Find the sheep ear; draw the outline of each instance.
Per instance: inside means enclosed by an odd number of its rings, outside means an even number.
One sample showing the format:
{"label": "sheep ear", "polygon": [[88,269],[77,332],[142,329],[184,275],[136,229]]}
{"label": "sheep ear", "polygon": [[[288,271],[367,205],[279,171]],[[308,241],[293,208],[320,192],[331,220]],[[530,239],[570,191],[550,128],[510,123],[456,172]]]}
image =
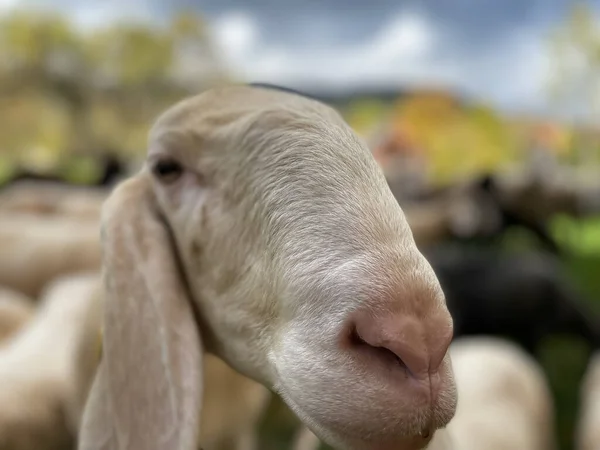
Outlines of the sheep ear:
{"label": "sheep ear", "polygon": [[167,226],[161,221],[149,181],[144,173],[119,185],[104,204],[102,215],[102,234],[105,299],[104,311],[102,359],[86,405],[79,441],[79,450],[196,450],[199,419],[202,398],[202,354],[201,337]]}

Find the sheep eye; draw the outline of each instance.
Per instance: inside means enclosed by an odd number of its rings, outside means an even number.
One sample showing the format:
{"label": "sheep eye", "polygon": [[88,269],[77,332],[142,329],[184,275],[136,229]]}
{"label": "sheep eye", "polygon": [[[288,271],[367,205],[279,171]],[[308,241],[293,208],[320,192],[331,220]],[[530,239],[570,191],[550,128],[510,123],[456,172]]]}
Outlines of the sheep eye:
{"label": "sheep eye", "polygon": [[164,159],[158,161],[154,166],[152,170],[154,174],[159,180],[163,182],[170,183],[175,181],[182,175],[183,171],[183,167],[176,161],[172,159]]}

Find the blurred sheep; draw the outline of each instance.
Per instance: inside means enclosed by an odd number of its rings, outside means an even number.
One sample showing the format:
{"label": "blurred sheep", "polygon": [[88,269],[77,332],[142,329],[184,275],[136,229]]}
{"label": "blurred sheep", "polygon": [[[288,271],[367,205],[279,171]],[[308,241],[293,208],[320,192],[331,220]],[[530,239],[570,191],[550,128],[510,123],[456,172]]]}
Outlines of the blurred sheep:
{"label": "blurred sheep", "polygon": [[593,355],[590,359],[580,387],[580,409],[576,428],[575,445],[575,450],[597,450],[600,446],[600,352]]}
{"label": "blurred sheep", "polygon": [[18,331],[32,318],[36,311],[34,301],[21,293],[4,287],[0,287],[0,345],[15,334]]}
{"label": "blurred sheep", "polygon": [[0,222],[0,285],[19,291],[33,298],[37,298],[45,286],[59,276],[78,271],[98,270],[101,264],[100,231],[98,221],[84,221],[66,218],[33,216],[29,214],[6,214]]}
{"label": "blurred sheep", "polygon": [[530,356],[513,343],[494,337],[472,337],[455,340],[450,349],[459,398],[456,414],[444,430],[438,430],[428,450],[553,450],[557,448],[554,424],[554,406],[550,390],[543,370]]}

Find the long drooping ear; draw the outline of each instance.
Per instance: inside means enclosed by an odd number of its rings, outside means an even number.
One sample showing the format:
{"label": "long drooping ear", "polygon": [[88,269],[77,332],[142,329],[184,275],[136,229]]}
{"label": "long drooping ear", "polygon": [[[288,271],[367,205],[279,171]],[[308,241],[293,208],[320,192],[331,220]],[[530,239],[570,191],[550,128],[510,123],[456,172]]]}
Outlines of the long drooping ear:
{"label": "long drooping ear", "polygon": [[193,450],[197,448],[198,427],[202,395],[202,347],[197,323],[168,228],[160,217],[147,175],[142,173],[118,186],[104,205],[102,216],[103,267],[105,294],[103,344],[102,360],[87,402],[79,438],[78,450]]}

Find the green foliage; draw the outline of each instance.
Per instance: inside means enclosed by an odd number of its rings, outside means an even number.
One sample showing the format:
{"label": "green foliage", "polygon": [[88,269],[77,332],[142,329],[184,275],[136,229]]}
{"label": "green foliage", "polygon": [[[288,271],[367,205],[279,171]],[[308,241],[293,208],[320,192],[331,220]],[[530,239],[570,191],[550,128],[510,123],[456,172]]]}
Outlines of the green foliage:
{"label": "green foliage", "polygon": [[595,16],[594,11],[588,3],[579,1],[574,3],[567,19],[549,35],[549,46],[552,66],[549,76],[549,88],[552,98],[559,101],[572,96],[574,101],[583,102],[588,108],[590,113],[599,113],[600,103],[600,20]]}
{"label": "green foliage", "polygon": [[353,102],[346,107],[343,112],[344,117],[353,128],[356,131],[360,134],[367,134],[384,121],[388,114],[389,108],[384,102],[376,99],[365,99]]}
{"label": "green foliage", "polygon": [[[557,436],[562,450],[573,450],[573,435],[580,410],[579,400],[581,381],[585,371],[590,350],[586,344],[578,339],[557,335],[546,340],[543,344],[540,355],[541,364],[547,376],[555,402],[556,424]],[[567,275],[584,296],[592,310],[600,314],[600,250],[600,217],[577,221],[565,217],[557,216],[552,222],[551,232],[564,249],[566,255],[561,261]],[[516,252],[527,252],[535,245],[535,240],[521,230],[516,230],[505,237],[502,248],[507,251]]]}
{"label": "green foliage", "polygon": [[[177,15],[167,26],[161,27],[140,23],[118,22],[92,32],[80,30],[62,16],[22,10],[0,18],[0,118],[4,125],[0,140],[0,155],[9,165],[20,162],[39,170],[54,170],[64,159],[83,152],[91,154],[108,149],[135,156],[145,150],[148,127],[159,113],[176,101],[207,86],[207,80],[201,76],[184,82],[177,78],[182,59],[184,49],[205,49],[193,54],[194,62],[201,67],[215,68],[211,81],[223,76],[215,54],[211,52],[205,25],[201,18],[192,13]],[[75,175],[69,170],[69,177],[88,178],[90,174]]]}
{"label": "green foliage", "polygon": [[[548,47],[550,58],[550,67],[548,73],[547,85],[550,99],[560,109],[570,111],[577,115],[579,120],[584,119],[590,124],[596,125],[597,119],[600,115],[600,18],[588,2],[578,1],[573,3],[570,13],[564,22],[554,29],[548,37]],[[574,155],[576,163],[587,164],[598,164],[600,158],[597,134],[596,137],[579,139]]]}
{"label": "green foliage", "polygon": [[429,162],[430,175],[435,183],[447,183],[459,177],[490,170],[494,170],[516,158],[518,148],[516,136],[504,119],[497,114],[491,107],[475,103],[464,105],[453,98],[450,93],[440,92],[436,93],[418,93],[406,99],[399,100],[392,113],[392,128],[402,130],[410,144],[422,151]]}

